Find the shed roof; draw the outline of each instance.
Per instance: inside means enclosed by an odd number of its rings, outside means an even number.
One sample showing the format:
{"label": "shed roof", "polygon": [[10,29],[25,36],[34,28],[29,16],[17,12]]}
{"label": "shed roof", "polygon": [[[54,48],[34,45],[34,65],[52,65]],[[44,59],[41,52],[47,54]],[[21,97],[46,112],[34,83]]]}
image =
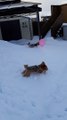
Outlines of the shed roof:
{"label": "shed roof", "polygon": [[[13,3],[7,2],[9,3],[2,5],[4,4],[0,4],[0,10],[3,9],[7,9],[8,7],[8,9],[12,8],[23,7],[28,7],[34,5],[40,5],[42,3],[32,2],[28,2],[22,1],[17,3]],[[1,2],[0,1],[0,3],[1,3]]]}
{"label": "shed roof", "polygon": [[32,13],[38,11],[36,10],[40,11],[43,10],[39,7],[37,6],[41,4],[42,3],[32,2],[24,2],[22,1],[18,3],[8,4],[0,5],[0,16],[10,15],[17,14],[28,13]]}

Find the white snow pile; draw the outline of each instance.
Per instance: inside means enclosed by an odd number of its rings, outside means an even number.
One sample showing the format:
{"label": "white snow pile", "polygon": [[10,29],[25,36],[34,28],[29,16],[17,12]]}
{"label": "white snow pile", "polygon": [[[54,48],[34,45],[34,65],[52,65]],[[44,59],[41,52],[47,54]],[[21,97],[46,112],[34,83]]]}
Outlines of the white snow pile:
{"label": "white snow pile", "polygon": [[[50,37],[45,37],[46,43],[44,47],[39,46],[34,48],[30,48],[26,45],[21,45],[10,43],[9,42],[0,40],[0,120],[67,120],[67,41],[61,40],[54,40],[54,39]],[[33,74],[29,77],[27,78],[22,76],[21,72],[24,70],[24,64],[33,65],[37,65],[41,63],[44,60],[48,67],[48,70],[46,74],[42,73],[43,74]]]}

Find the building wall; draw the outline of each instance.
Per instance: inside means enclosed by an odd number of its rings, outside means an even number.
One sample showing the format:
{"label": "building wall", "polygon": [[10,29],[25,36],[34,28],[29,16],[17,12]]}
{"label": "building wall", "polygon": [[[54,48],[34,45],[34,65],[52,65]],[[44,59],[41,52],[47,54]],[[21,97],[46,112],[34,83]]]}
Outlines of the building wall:
{"label": "building wall", "polygon": [[62,14],[62,16],[63,22],[67,23],[67,4],[62,4],[64,5],[52,5],[51,8],[51,14],[53,15],[54,13],[54,17],[58,15]]}
{"label": "building wall", "polygon": [[63,5],[62,4],[61,8],[63,20],[63,22],[67,23],[67,4]]}

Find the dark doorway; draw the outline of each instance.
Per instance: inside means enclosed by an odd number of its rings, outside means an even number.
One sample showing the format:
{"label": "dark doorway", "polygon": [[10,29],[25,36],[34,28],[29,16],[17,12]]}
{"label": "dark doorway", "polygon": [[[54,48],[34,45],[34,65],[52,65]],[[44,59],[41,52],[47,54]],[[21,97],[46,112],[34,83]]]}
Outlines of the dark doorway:
{"label": "dark doorway", "polygon": [[16,40],[21,39],[21,33],[19,20],[12,20],[8,21],[3,21],[0,23],[2,36],[4,40],[8,40],[8,41],[12,40]]}

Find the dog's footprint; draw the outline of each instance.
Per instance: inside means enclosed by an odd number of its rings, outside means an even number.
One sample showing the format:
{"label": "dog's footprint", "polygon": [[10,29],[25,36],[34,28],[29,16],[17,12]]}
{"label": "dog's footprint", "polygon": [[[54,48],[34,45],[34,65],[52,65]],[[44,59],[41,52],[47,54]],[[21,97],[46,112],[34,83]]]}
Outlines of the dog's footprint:
{"label": "dog's footprint", "polygon": [[34,76],[34,80],[37,80],[39,78],[35,77]]}
{"label": "dog's footprint", "polygon": [[49,114],[47,114],[46,116],[47,118],[51,118],[53,117]]}
{"label": "dog's footprint", "polygon": [[67,112],[67,108],[66,107],[64,111]]}
{"label": "dog's footprint", "polygon": [[36,107],[36,105],[34,101],[31,102],[32,106],[32,107]]}

